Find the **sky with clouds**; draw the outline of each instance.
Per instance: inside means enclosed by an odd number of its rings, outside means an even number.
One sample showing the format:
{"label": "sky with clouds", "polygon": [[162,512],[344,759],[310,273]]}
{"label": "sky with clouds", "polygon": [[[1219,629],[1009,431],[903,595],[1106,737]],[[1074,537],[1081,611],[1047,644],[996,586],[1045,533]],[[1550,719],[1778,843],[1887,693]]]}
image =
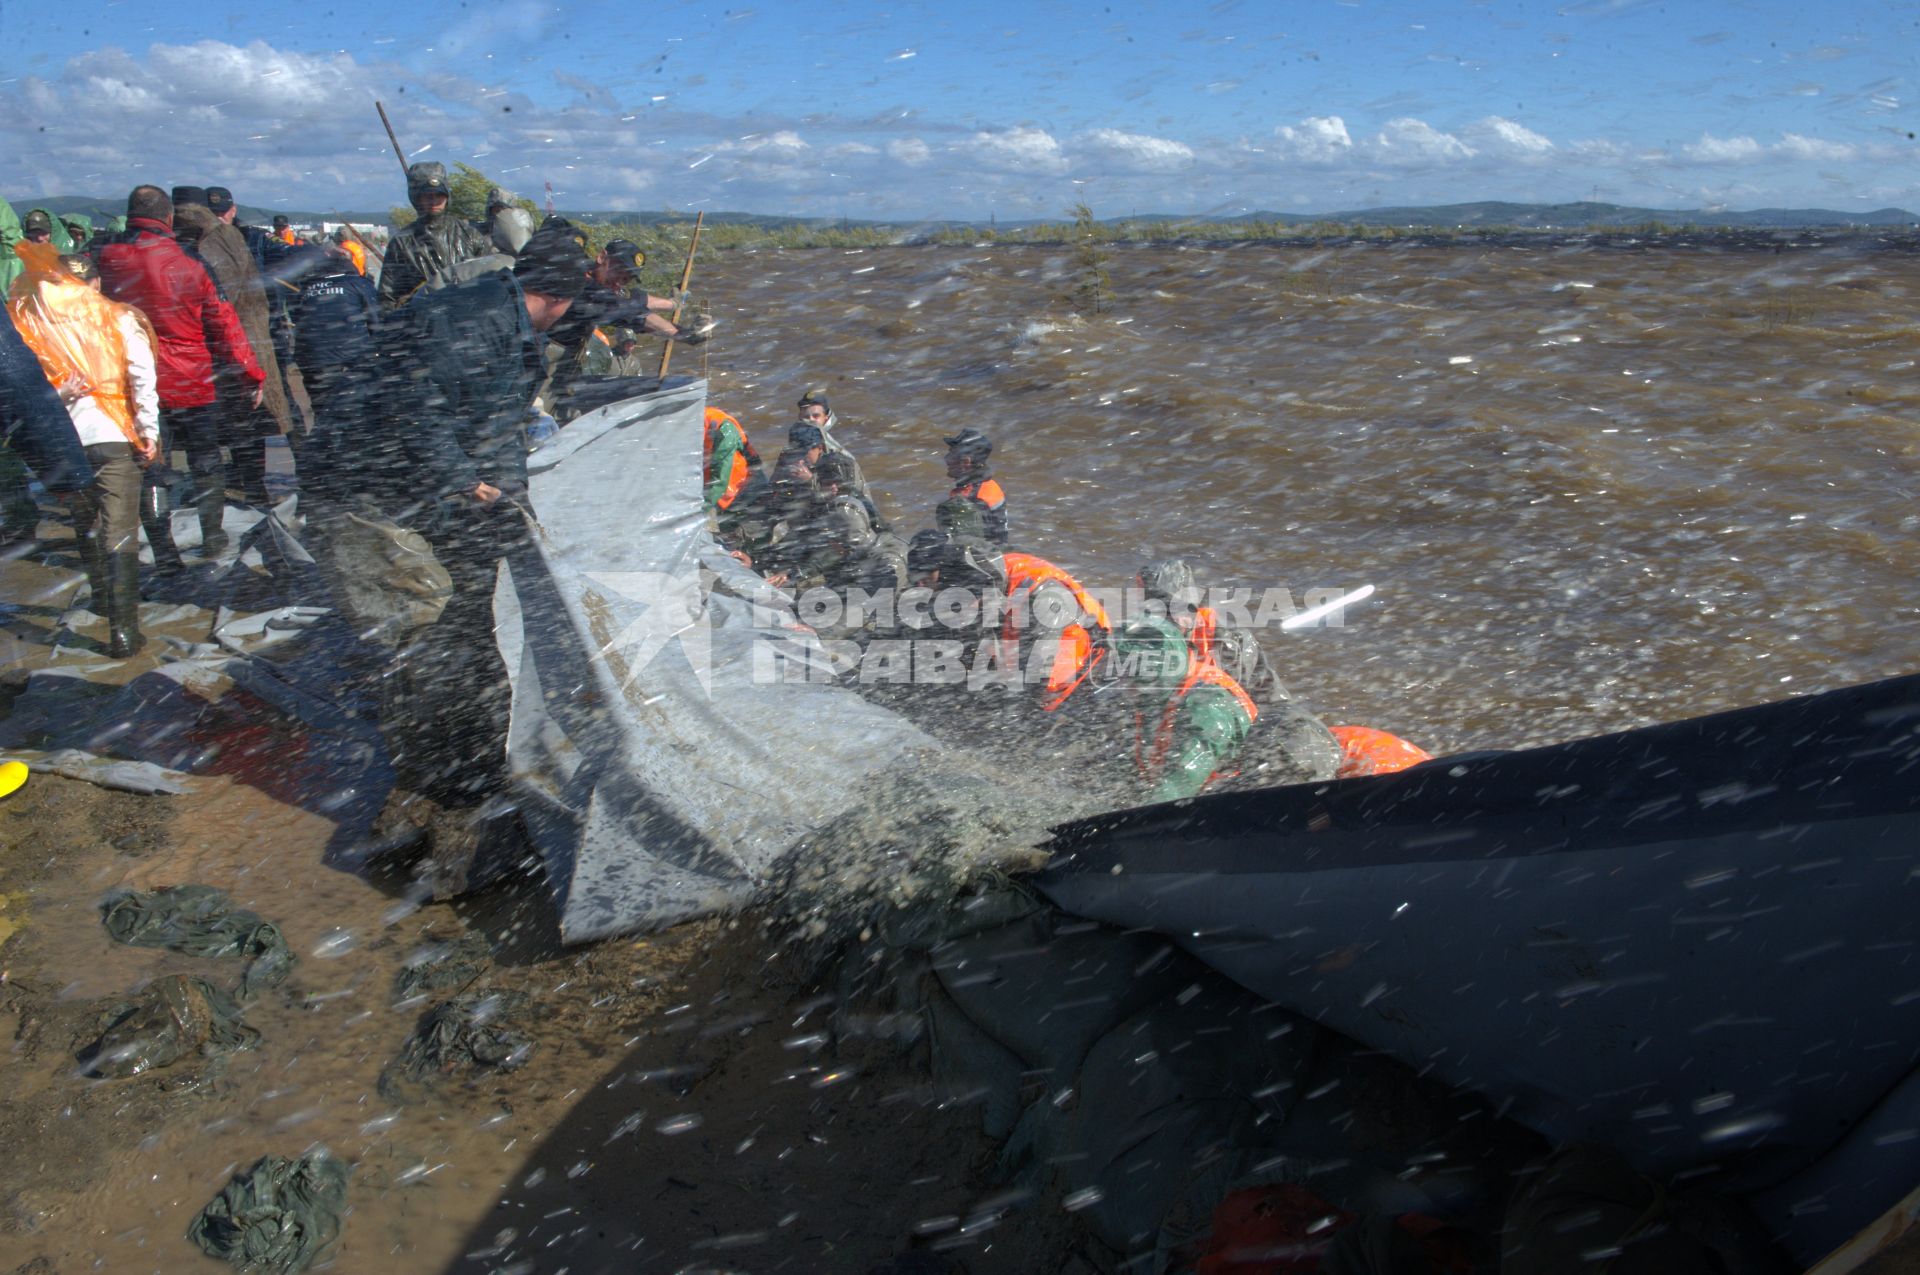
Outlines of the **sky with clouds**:
{"label": "sky with clouds", "polygon": [[47,194],[118,195],[138,182],[228,184],[249,205],[380,210],[403,200],[398,167],[372,107],[382,99],[413,156],[474,164],[528,196],[552,182],[561,208],[737,211],[896,220],[1054,217],[1082,197],[1101,215],[1303,212],[1494,199],[1553,202],[1590,198],[1665,209],[1791,207],[1920,209],[1920,119],[1915,116],[1920,4],[1857,0],[1569,0],[1549,5],[1505,0],[1235,0],[1105,4],[1068,0],[901,2],[554,4],[533,0],[160,5],[76,0],[61,6],[0,5],[0,192],[16,202]]}

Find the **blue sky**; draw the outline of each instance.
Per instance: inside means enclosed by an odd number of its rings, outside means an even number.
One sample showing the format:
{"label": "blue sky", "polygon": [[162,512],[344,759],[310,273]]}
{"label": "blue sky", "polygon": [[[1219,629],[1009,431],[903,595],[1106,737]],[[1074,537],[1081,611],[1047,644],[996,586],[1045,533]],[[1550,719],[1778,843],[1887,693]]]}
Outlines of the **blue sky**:
{"label": "blue sky", "polygon": [[11,52],[0,78],[0,194],[115,193],[141,181],[220,181],[263,206],[381,208],[398,201],[398,173],[370,105],[383,98],[411,152],[476,164],[531,195],[552,180],[563,206],[731,210],[898,219],[1053,215],[1083,195],[1101,214],[1332,210],[1390,203],[1599,198],[1660,208],[1920,205],[1915,73],[1920,5],[1887,3],[1643,3],[1637,0],[1420,4],[1327,0],[1210,3],[743,4],[330,3],[191,8],[78,1],[57,28],[17,5],[0,7],[0,41]]}

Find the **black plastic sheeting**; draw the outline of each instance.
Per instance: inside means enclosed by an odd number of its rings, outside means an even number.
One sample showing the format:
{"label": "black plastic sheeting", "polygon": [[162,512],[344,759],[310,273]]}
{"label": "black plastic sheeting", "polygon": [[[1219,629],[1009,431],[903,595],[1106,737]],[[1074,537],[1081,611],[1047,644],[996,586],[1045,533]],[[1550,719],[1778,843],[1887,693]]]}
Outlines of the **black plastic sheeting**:
{"label": "black plastic sheeting", "polygon": [[1920,861],[1920,677],[1903,679],[1528,751],[1439,759],[1397,775],[1236,794],[1088,819],[1061,829],[1056,860],[1037,883],[1063,909],[1121,927],[1157,931],[1258,994],[1497,1103],[1502,1112],[1556,1139],[1615,1147],[1643,1172],[1709,1174],[1722,1192],[1743,1194],[1764,1223],[1810,1261],[1894,1203],[1920,1179],[1920,975],[1912,924]]}

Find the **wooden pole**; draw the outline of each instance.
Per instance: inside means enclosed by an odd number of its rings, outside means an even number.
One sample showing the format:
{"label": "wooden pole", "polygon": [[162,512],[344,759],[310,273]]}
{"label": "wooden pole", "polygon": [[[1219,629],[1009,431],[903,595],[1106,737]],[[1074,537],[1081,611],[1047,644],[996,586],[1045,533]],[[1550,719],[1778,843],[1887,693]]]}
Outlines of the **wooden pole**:
{"label": "wooden pole", "polygon": [[[682,316],[682,299],[689,287],[704,216],[703,210],[698,213],[680,283],[679,294],[676,298],[671,320],[677,329]],[[667,376],[673,350],[673,343],[669,340],[664,349],[658,377],[663,380]]]}
{"label": "wooden pole", "polygon": [[[340,224],[355,239],[373,259],[384,265],[384,255],[374,248],[357,230],[353,225],[342,218]],[[341,214],[335,213],[337,219]]]}
{"label": "wooden pole", "polygon": [[376,100],[376,108],[393,148],[404,175],[408,169],[408,165],[405,153],[399,142],[382,103]]}

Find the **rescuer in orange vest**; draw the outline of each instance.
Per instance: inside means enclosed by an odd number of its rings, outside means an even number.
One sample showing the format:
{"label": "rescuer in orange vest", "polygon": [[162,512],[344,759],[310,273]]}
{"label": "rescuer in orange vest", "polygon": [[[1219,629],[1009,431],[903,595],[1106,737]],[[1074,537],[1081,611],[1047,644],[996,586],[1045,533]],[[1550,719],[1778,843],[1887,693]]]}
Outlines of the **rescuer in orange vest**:
{"label": "rescuer in orange vest", "polygon": [[752,480],[760,473],[761,459],[738,420],[722,409],[710,406],[704,410],[704,502],[709,511],[723,514],[732,509]]}
{"label": "rescuer in orange vest", "polygon": [[1196,796],[1217,775],[1230,768],[1259,716],[1259,709],[1236,681],[1212,662],[1196,659],[1187,636],[1169,620],[1151,616],[1124,629],[1114,639],[1115,673],[1134,689],[1137,698],[1131,763],[1139,780],[1148,786],[1148,800],[1156,803]]}
{"label": "rescuer in orange vest", "polygon": [[977,429],[967,428],[955,436],[943,438],[949,449],[945,459],[946,473],[955,482],[948,499],[966,499],[977,505],[981,512],[985,538],[998,547],[1005,548],[1009,541],[1009,527],[1005,493],[992,475],[989,460],[992,450],[991,440]]}
{"label": "rescuer in orange vest", "polygon": [[1031,554],[1005,551],[998,560],[1005,587],[1000,639],[1015,644],[1027,682],[1038,690],[1040,706],[1047,712],[1057,711],[1086,682],[1104,657],[1111,624],[1105,608],[1071,575],[1052,562]]}
{"label": "rescuer in orange vest", "polygon": [[1188,562],[1173,557],[1144,565],[1135,580],[1150,611],[1163,615],[1184,636],[1194,661],[1219,667],[1262,710],[1252,740],[1242,752],[1250,760],[1245,769],[1263,783],[1307,782],[1333,778],[1342,762],[1341,744],[1323,721],[1291,693],[1277,675],[1254,632],[1223,623],[1218,612],[1203,603],[1205,597]]}
{"label": "rescuer in orange vest", "polygon": [[10,286],[9,317],[63,401],[95,476],[89,488],[76,496],[73,507],[77,548],[91,587],[91,610],[107,618],[109,655],[117,659],[133,655],[145,644],[138,624],[139,593],[138,548],[142,468],[159,458],[159,404],[154,329],[139,311],[100,295],[96,264],[84,255],[61,257],[51,243],[21,244],[25,273]]}

